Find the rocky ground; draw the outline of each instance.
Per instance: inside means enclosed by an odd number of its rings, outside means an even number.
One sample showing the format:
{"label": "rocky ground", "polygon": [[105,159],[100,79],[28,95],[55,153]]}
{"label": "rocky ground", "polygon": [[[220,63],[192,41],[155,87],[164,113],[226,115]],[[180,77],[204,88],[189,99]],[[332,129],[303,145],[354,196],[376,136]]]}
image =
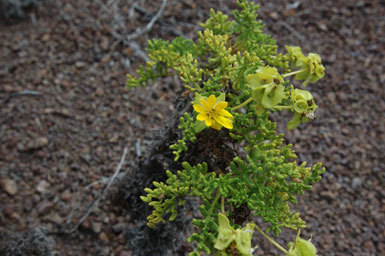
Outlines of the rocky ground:
{"label": "rocky ground", "polygon": [[[121,173],[128,172],[130,163],[143,152],[152,134],[162,127],[163,122],[173,109],[172,102],[180,83],[172,79],[163,81],[150,88],[124,89],[125,74],[134,72],[135,68],[145,60],[142,52],[147,40],[154,37],[168,39],[180,35],[194,38],[200,22],[207,18],[210,7],[227,13],[234,8],[234,1],[169,0],[161,17],[147,33],[128,41],[126,36],[147,25],[161,6],[162,1],[77,1],[73,0],[57,1],[45,0],[35,9],[28,10],[25,20],[0,23],[0,233],[14,233],[43,226],[50,232],[56,232],[59,226],[73,227],[84,208],[98,197],[118,165],[125,147],[129,149]],[[293,144],[301,159],[310,163],[323,162],[327,170],[321,182],[302,198],[297,207],[309,225],[301,233],[306,237],[312,236],[320,255],[385,255],[385,63],[385,4],[383,0],[341,1],[306,1],[264,0],[260,2],[260,17],[266,24],[266,31],[274,36],[282,47],[286,44],[301,46],[305,52],[311,51],[321,54],[326,71],[326,77],[311,89],[320,108],[314,121],[286,134],[287,141]],[[51,234],[54,242],[53,249],[57,255],[130,255],[123,232],[131,223],[122,209],[103,200],[78,229],[69,235]],[[261,238],[255,255],[279,255],[277,251]]]}

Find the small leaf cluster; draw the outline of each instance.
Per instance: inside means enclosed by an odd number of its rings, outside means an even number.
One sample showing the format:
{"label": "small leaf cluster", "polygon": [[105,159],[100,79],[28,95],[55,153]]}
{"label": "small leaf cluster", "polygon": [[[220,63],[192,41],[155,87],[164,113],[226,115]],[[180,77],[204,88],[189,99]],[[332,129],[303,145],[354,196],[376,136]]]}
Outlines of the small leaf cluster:
{"label": "small leaf cluster", "polygon": [[[242,255],[250,255],[248,251],[252,235],[243,234],[244,231],[251,232],[252,223],[236,224],[236,218],[230,213],[245,206],[250,214],[262,218],[268,225],[268,231],[279,235],[283,227],[296,230],[305,227],[305,223],[300,217],[298,212],[293,212],[289,207],[297,202],[297,196],[311,189],[313,184],[319,181],[325,170],[319,163],[307,168],[307,162],[299,164],[291,145],[285,145],[283,135],[276,133],[276,123],[269,120],[269,113],[286,110],[293,113],[293,118],[287,122],[287,129],[294,129],[299,125],[312,119],[317,106],[310,91],[298,88],[295,83],[287,78],[293,75],[295,80],[303,81],[303,86],[316,82],[324,76],[324,69],[318,54],[310,53],[305,57],[300,47],[294,46],[286,46],[286,53],[278,53],[278,48],[274,39],[263,32],[263,24],[257,17],[258,6],[246,0],[237,0],[238,10],[233,11],[233,19],[220,12],[210,11],[210,16],[206,22],[201,24],[204,30],[198,32],[196,41],[179,37],[169,42],[157,39],[149,41],[147,50],[150,61],[138,69],[137,76],[127,75],[127,83],[129,87],[146,86],[158,78],[177,75],[183,83],[185,89],[193,96],[190,104],[194,106],[179,118],[179,128],[182,132],[178,141],[170,147],[175,156],[174,161],[180,161],[182,152],[189,155],[189,144],[204,143],[199,147],[213,150],[212,154],[217,156],[214,160],[196,164],[182,163],[183,170],[166,170],[168,179],[164,182],[154,182],[153,187],[145,190],[147,195],[140,198],[155,209],[148,217],[148,226],[155,228],[156,224],[174,220],[178,213],[178,206],[184,204],[186,197],[199,197],[201,218],[192,220],[198,231],[187,240],[196,244],[196,250],[190,254],[199,256],[201,252],[218,255],[233,255],[235,250]],[[216,134],[223,137],[220,141],[227,147],[232,146],[235,157],[227,160],[217,149],[217,145],[209,145],[209,141],[197,140],[198,135],[206,130],[215,128]],[[226,124],[217,125],[221,117],[227,117]],[[293,246],[290,252],[298,251],[301,245]],[[226,235],[229,230],[240,235]],[[219,132],[224,127],[229,132]],[[228,222],[223,222],[224,215]]]}
{"label": "small leaf cluster", "polygon": [[160,222],[165,223],[164,215],[169,214],[169,220],[175,219],[177,213],[176,209],[178,205],[184,204],[186,196],[193,196],[200,197],[203,201],[200,207],[200,210],[205,220],[194,220],[194,224],[199,227],[201,227],[202,233],[199,235],[194,233],[190,238],[191,242],[195,240],[200,242],[199,248],[203,251],[209,251],[206,242],[212,243],[215,239],[217,226],[211,218],[216,215],[211,207],[210,201],[213,200],[213,194],[217,187],[216,177],[215,173],[208,171],[208,167],[206,163],[199,164],[195,166],[191,166],[189,163],[185,162],[182,165],[184,169],[174,174],[168,170],[166,172],[168,178],[166,182],[154,182],[155,189],[146,188],[147,195],[140,198],[154,207],[154,210],[150,216],[148,216],[148,226],[153,227]]}
{"label": "small leaf cluster", "polygon": [[188,141],[193,142],[196,140],[195,133],[196,129],[189,129],[194,123],[194,121],[188,113],[184,113],[184,116],[180,117],[180,123],[178,127],[179,129],[183,130],[183,137],[180,139],[174,144],[170,146],[170,149],[174,150],[173,152],[175,156],[174,161],[178,161],[180,157],[181,152],[185,151],[189,148],[187,148],[187,143]]}

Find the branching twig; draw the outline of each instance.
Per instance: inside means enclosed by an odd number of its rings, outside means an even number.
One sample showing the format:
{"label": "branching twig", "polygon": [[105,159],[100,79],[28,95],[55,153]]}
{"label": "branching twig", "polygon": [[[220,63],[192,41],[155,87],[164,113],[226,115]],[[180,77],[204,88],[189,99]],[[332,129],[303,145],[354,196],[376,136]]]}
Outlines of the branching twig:
{"label": "branching twig", "polygon": [[307,41],[305,37],[298,33],[292,26],[287,23],[283,21],[279,21],[279,24],[284,27],[296,37],[301,41],[301,42],[306,43],[306,41]]}
{"label": "branching twig", "polygon": [[118,165],[114,174],[109,180],[108,184],[107,185],[100,195],[96,200],[92,202],[87,211],[78,221],[74,227],[68,230],[67,230],[63,232],[68,234],[74,232],[79,226],[89,215],[93,210],[99,203],[101,200],[106,194],[106,193],[113,183],[115,179],[119,173],[122,167],[126,157],[128,150],[128,146],[126,146],[122,155],[119,165]]}
{"label": "branching twig", "polygon": [[20,92],[11,93],[9,96],[4,99],[0,99],[0,104],[8,102],[12,97],[28,95],[36,96],[40,96],[42,94],[39,92],[34,91],[26,89]]}
{"label": "branching twig", "polygon": [[[131,34],[125,36],[120,34],[116,31],[112,29],[111,33],[117,40],[112,45],[112,49],[121,42],[130,47],[135,51],[135,54],[143,59],[147,62],[149,59],[146,54],[141,50],[139,45],[135,42],[132,41],[137,38],[151,30],[156,21],[160,18],[167,4],[167,0],[162,0],[162,4],[155,16],[151,20],[146,26],[141,28],[137,28],[135,32]],[[112,3],[110,9],[113,9],[114,13],[114,21],[118,24],[121,29],[125,30],[125,25],[117,7],[116,1]],[[129,16],[132,16],[133,10],[135,9],[143,11],[143,9],[139,7],[136,3],[134,3],[129,13]],[[99,2],[103,9],[108,10],[107,6],[101,1]]]}
{"label": "branching twig", "polygon": [[125,40],[128,41],[130,41],[137,38],[147,32],[150,31],[155,22],[159,19],[163,12],[167,4],[167,0],[162,0],[162,4],[160,8],[156,14],[147,25],[143,28],[139,28],[133,33],[127,36],[126,36]]}
{"label": "branching twig", "polygon": [[134,41],[130,42],[128,42],[128,44],[130,47],[130,48],[134,50],[136,56],[140,57],[146,61],[146,62],[150,61],[149,57],[147,55],[144,51],[142,51],[139,45]]}

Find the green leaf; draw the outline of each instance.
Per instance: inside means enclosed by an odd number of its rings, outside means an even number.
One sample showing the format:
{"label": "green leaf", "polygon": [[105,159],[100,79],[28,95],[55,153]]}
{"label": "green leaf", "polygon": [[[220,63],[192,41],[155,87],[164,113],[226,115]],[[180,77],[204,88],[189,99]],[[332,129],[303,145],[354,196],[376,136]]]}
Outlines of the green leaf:
{"label": "green leaf", "polygon": [[215,243],[214,247],[219,250],[223,250],[227,248],[230,244],[231,242],[235,240],[235,234],[234,236],[235,231],[230,225],[228,218],[223,214],[219,212],[218,217],[218,221],[219,225],[218,236]]}
{"label": "green leaf", "polygon": [[200,132],[206,128],[207,128],[207,127],[203,121],[196,120],[195,124],[194,122],[194,127],[195,133],[199,133]]}
{"label": "green leaf", "polygon": [[218,97],[215,98],[217,98],[217,102],[219,102],[226,101],[225,97],[225,93],[221,93]]}
{"label": "green leaf", "polygon": [[296,80],[304,80],[303,85],[307,86],[309,82],[312,83],[316,82],[324,76],[324,70],[325,70],[321,62],[321,59],[319,55],[314,53],[309,53],[307,57],[301,56],[296,63],[296,66],[300,68],[304,71],[297,74],[295,77]]}
{"label": "green leaf", "polygon": [[297,65],[297,61],[304,57],[304,56],[300,47],[296,46],[288,46],[286,45],[285,47],[288,52],[288,57],[289,55],[290,62]]}
{"label": "green leaf", "polygon": [[262,105],[266,108],[271,109],[281,102],[285,95],[284,92],[284,86],[279,84],[279,85],[274,84],[270,84],[266,89],[262,98]]}
{"label": "green leaf", "polygon": [[282,84],[284,81],[278,72],[276,68],[267,66],[258,69],[255,74],[249,74],[246,78],[248,85],[252,90],[252,96],[253,100],[257,103],[256,108],[257,115],[261,115],[265,109],[271,109],[281,102],[285,95],[284,90],[285,88]]}
{"label": "green leaf", "polygon": [[247,256],[251,255],[251,243],[252,237],[254,230],[255,225],[252,223],[248,223],[245,228],[239,229],[236,230],[236,240],[235,238],[236,243],[236,247],[241,254],[243,256]]}
{"label": "green leaf", "polygon": [[299,113],[304,113],[309,106],[308,105],[306,101],[302,100],[299,100],[295,102],[294,107],[295,111]]}
{"label": "green leaf", "polygon": [[294,129],[300,125],[301,123],[301,114],[297,112],[294,115],[293,119],[289,121],[288,120],[287,126],[288,130],[290,130]]}
{"label": "green leaf", "polygon": [[309,240],[305,240],[299,237],[299,233],[296,239],[296,243],[295,245],[291,245],[289,250],[286,256],[316,256],[317,250],[316,252],[316,248],[313,243]]}

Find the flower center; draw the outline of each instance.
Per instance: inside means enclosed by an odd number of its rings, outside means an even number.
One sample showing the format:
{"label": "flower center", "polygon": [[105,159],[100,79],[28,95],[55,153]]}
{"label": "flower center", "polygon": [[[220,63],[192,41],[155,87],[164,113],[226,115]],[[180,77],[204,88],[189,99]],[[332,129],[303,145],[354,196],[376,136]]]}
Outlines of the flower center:
{"label": "flower center", "polygon": [[218,113],[214,110],[216,109],[212,109],[208,111],[208,115],[210,119],[215,120],[215,117],[219,116],[218,115]]}

